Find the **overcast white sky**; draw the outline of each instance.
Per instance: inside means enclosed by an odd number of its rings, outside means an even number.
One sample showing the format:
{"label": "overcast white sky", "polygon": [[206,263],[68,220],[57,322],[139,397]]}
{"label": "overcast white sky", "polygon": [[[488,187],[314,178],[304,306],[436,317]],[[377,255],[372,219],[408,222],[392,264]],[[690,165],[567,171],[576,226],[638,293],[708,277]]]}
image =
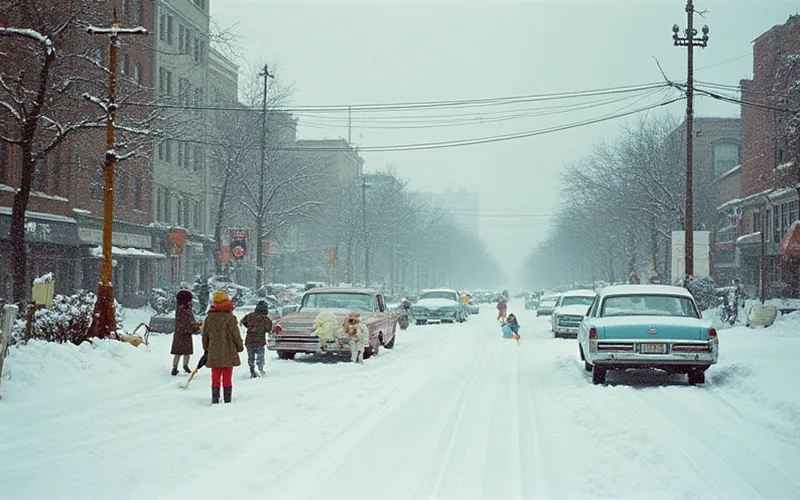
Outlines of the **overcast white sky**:
{"label": "overcast white sky", "polygon": [[[295,84],[292,105],[349,104],[468,99],[573,91],[649,83],[662,79],[653,57],[658,58],[670,79],[685,79],[685,50],[672,46],[672,24],[686,25],[685,0],[566,0],[510,2],[488,1],[383,1],[211,0],[212,17],[223,27],[232,27],[243,50],[243,64],[278,64],[281,78]],[[367,170],[379,170],[390,164],[416,189],[437,191],[452,186],[481,192],[481,235],[512,279],[529,250],[548,233],[546,216],[560,203],[560,176],[569,163],[589,153],[594,142],[614,136],[623,119],[547,135],[469,147],[408,152],[363,153]],[[783,23],[800,9],[800,0],[696,0],[696,9],[709,12],[695,23],[711,26],[709,47],[696,55],[697,79],[735,85],[752,74],[752,40],[774,25]],[[659,101],[659,94],[638,102],[626,101],[612,106],[551,116],[539,116],[485,124],[475,111],[474,122],[457,126],[404,129],[386,128],[386,115],[353,114],[353,142],[365,146],[454,140],[519,132],[595,118],[631,105],[631,109]],[[338,121],[300,115],[300,135],[304,138],[347,137],[346,114]],[[739,116],[738,107],[698,98],[696,116]],[[677,103],[663,110],[681,116],[685,104]]]}

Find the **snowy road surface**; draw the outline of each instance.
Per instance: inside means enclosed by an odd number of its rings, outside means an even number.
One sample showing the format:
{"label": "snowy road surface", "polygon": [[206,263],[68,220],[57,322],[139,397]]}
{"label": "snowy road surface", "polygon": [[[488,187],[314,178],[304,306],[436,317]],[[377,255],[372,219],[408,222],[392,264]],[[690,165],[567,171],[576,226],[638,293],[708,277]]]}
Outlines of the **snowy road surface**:
{"label": "snowy road surface", "polygon": [[[308,357],[282,362],[268,352],[267,377],[250,381],[245,366],[234,371],[234,404],[210,407],[209,372],[204,369],[185,391],[177,387],[187,376],[170,377],[170,336],[152,337],[150,347],[137,349],[112,341],[78,347],[36,343],[10,352],[0,405],[0,497],[7,499],[48,498],[145,498],[149,499],[260,498],[280,499],[437,498],[557,498],[800,498],[800,344],[800,317],[793,316],[769,330],[730,329],[721,331],[721,363],[709,370],[705,387],[688,387],[684,377],[653,374],[610,373],[607,386],[593,386],[577,357],[576,341],[551,339],[548,318],[540,318],[511,301],[523,327],[521,345],[501,339],[491,305],[464,325],[420,326],[398,334],[397,346],[360,366]],[[130,312],[128,325],[139,320]]]}

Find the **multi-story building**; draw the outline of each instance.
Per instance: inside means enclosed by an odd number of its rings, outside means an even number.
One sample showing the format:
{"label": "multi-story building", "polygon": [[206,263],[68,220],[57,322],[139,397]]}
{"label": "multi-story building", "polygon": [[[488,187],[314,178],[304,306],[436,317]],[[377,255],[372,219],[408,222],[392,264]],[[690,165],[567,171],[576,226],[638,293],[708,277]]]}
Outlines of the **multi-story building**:
{"label": "multi-story building", "polygon": [[755,40],[753,50],[753,78],[741,81],[743,105],[741,109],[742,125],[741,197],[720,206],[720,214],[732,221],[740,276],[751,292],[757,292],[761,271],[761,235],[763,231],[765,261],[763,266],[766,283],[784,282],[795,295],[799,292],[798,256],[780,246],[800,214],[798,191],[800,180],[800,166],[797,137],[794,125],[800,112],[800,106],[792,93],[798,91],[796,82],[800,80],[800,67],[797,63],[800,52],[800,16],[791,16],[785,24],[773,27]]}
{"label": "multi-story building", "polygon": [[[33,188],[26,218],[26,241],[28,248],[29,277],[54,272],[57,293],[66,293],[82,288],[93,290],[98,282],[103,211],[103,170],[106,141],[105,131],[97,128],[78,131],[71,135],[38,164],[33,174]],[[153,251],[149,225],[150,163],[146,156],[136,155],[118,163],[115,176],[114,273],[116,296],[123,303],[134,301],[138,291],[151,283],[153,274],[153,262],[164,258]],[[76,96],[85,90],[102,100],[106,73],[96,68],[108,66],[108,36],[89,36],[85,31],[69,28],[57,49],[65,54],[89,54],[91,61],[79,61],[60,66],[51,75],[51,81],[64,81],[78,75],[85,81],[95,80],[99,85],[93,84],[74,92]],[[118,96],[123,97],[135,91],[138,99],[149,100],[147,88],[152,85],[152,52],[145,42],[126,36],[121,39],[118,62]],[[0,239],[7,240],[13,194],[21,179],[21,150],[8,144],[0,144]],[[112,7],[116,7],[121,25],[152,28],[152,3],[141,0],[118,0],[108,3],[104,9],[86,14],[92,18],[84,20],[100,25],[111,25]],[[61,120],[77,120],[96,115],[99,110],[94,105],[76,100],[70,110],[74,116],[59,113]],[[126,105],[123,98],[118,113],[119,123],[133,124],[145,111]],[[127,153],[137,139],[118,134],[119,153]],[[9,273],[1,273],[2,293],[8,295]],[[0,258],[6,258],[7,244],[0,244]],[[19,24],[36,23],[37,19],[21,20]],[[36,7],[48,8],[49,2],[39,2]]]}
{"label": "multi-story building", "polygon": [[207,0],[166,0],[155,3],[154,22],[155,55],[153,68],[158,103],[169,109],[170,124],[157,144],[153,162],[153,193],[151,209],[154,226],[158,231],[159,250],[169,255],[168,265],[157,275],[163,279],[162,284],[175,284],[193,279],[195,274],[205,274],[213,264],[214,246],[210,238],[208,193],[209,173],[204,139],[206,135],[209,76],[209,6]]}

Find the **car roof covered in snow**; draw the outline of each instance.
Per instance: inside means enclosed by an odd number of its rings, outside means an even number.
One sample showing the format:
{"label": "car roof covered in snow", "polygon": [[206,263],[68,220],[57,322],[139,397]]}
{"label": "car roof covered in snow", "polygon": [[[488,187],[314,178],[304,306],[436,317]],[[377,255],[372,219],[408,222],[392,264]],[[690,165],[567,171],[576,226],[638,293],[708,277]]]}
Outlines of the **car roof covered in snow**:
{"label": "car roof covered in snow", "polygon": [[342,293],[365,294],[370,294],[374,295],[379,293],[378,290],[367,288],[345,287],[316,287],[308,290],[305,294],[335,293]]}
{"label": "car roof covered in snow", "polygon": [[638,284],[627,284],[623,285],[612,285],[602,288],[599,293],[601,297],[613,295],[664,295],[692,297],[691,293],[686,288],[669,285]]}
{"label": "car roof covered in snow", "polygon": [[458,293],[455,289],[439,288],[436,288],[432,289],[426,289],[421,292],[422,294],[430,292],[449,292],[458,294]]}
{"label": "car roof covered in snow", "polygon": [[561,296],[567,296],[594,297],[598,293],[593,290],[585,289],[580,290],[572,290],[564,292]]}

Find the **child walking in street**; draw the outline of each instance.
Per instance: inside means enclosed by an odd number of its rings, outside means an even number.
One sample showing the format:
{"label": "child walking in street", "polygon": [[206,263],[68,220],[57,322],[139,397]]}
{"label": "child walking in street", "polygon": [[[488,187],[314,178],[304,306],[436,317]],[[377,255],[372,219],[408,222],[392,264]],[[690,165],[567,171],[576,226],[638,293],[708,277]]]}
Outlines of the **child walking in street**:
{"label": "child walking in street", "polygon": [[517,320],[515,315],[512,313],[507,316],[506,323],[503,325],[502,330],[503,338],[510,339],[515,339],[519,344],[520,337],[519,332],[520,326]]}
{"label": "child walking in street", "polygon": [[191,303],[193,296],[191,292],[187,290],[180,290],[176,296],[175,327],[172,342],[171,353],[173,356],[173,361],[171,375],[177,377],[180,358],[183,357],[183,368],[185,372],[190,373],[189,362],[190,357],[193,353],[193,340],[192,336],[200,330],[200,324],[196,322],[191,307]]}
{"label": "child walking in street", "polygon": [[[264,367],[266,336],[272,329],[273,325],[272,321],[268,315],[268,306],[266,301],[260,300],[256,306],[255,311],[244,316],[240,323],[247,328],[245,343],[248,355],[248,362],[250,370],[251,378],[256,378],[259,373],[262,377],[265,374]],[[258,374],[255,372],[256,364],[258,368]]]}
{"label": "child walking in street", "polygon": [[504,291],[498,299],[497,307],[498,311],[498,316],[497,318],[502,326],[506,321],[507,308],[508,300],[507,296],[508,292]]}
{"label": "child walking in street", "polygon": [[366,325],[361,323],[359,313],[354,311],[349,313],[344,324],[344,332],[349,338],[351,353],[351,361],[354,363],[363,364],[363,355],[366,347],[369,341],[369,331]]}
{"label": "child walking in street", "polygon": [[233,313],[234,304],[223,290],[213,293],[213,302],[202,328],[202,339],[203,347],[207,354],[206,366],[211,369],[212,405],[220,402],[220,386],[224,392],[224,403],[230,403],[232,399],[232,379],[233,367],[240,365],[239,354],[244,348],[237,321]]}

